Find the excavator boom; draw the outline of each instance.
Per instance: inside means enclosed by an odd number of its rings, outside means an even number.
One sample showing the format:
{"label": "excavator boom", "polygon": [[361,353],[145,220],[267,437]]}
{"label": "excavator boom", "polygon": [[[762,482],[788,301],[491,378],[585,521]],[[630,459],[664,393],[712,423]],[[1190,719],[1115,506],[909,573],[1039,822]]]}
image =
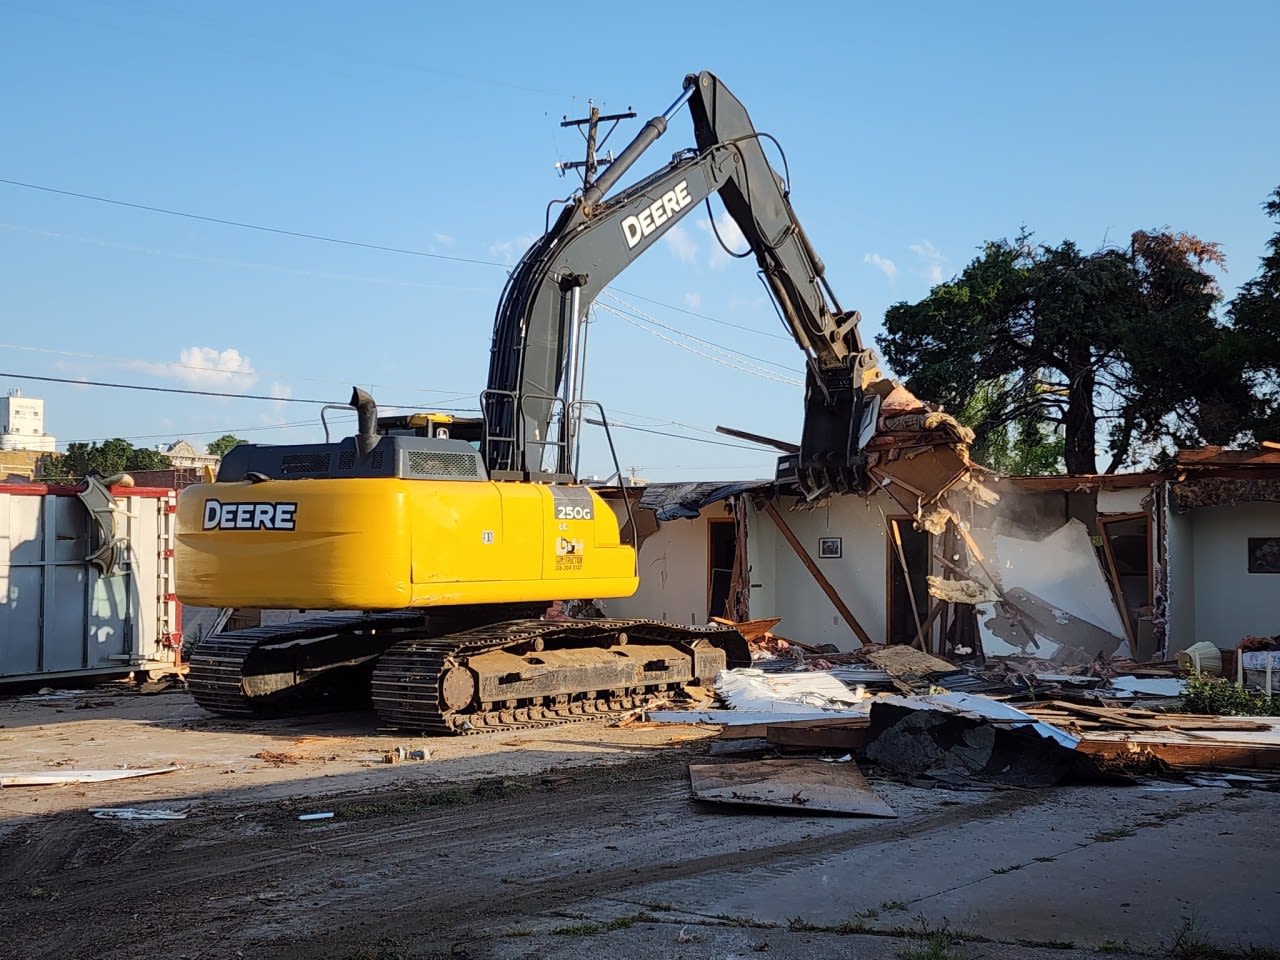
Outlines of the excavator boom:
{"label": "excavator boom", "polygon": [[[807,359],[805,419],[795,479],[809,496],[862,488],[859,435],[864,413],[863,383],[874,371],[874,357],[859,338],[857,311],[842,311],[825,279],[824,270],[791,206],[786,183],[771,166],[745,108],[713,73],[686,76],[683,92],[664,114],[654,117],[597,180],[572,199],[546,234],[529,249],[512,274],[497,310],[484,406],[487,426],[485,456],[490,470],[515,479],[555,479],[573,475],[573,416],[566,414],[577,399],[573,380],[577,332],[590,303],[625,268],[710,195],[717,192],[746,239],[786,325]],[[670,118],[687,103],[691,114],[696,147],[676,154],[665,167],[610,196],[609,192],[636,161],[666,132]]]}

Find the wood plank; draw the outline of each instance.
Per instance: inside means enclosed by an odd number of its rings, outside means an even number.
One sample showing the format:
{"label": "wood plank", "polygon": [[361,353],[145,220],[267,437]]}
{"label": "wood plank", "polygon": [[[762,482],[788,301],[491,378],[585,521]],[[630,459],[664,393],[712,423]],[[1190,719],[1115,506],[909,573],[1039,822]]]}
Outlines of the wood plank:
{"label": "wood plank", "polygon": [[814,750],[836,750],[850,752],[857,750],[865,745],[868,735],[869,718],[867,723],[858,726],[846,725],[827,725],[800,727],[770,725],[767,729],[766,738],[769,744],[782,748]]}
{"label": "wood plank", "polygon": [[1174,767],[1191,768],[1280,769],[1280,744],[1259,744],[1215,741],[1181,742],[1110,736],[1092,733],[1086,734],[1077,747],[1080,752],[1107,757],[1126,757],[1145,750]]}
{"label": "wood plank", "polygon": [[868,654],[868,659],[894,677],[909,675],[922,675],[937,672],[950,672],[956,669],[953,664],[907,645],[894,645]]}

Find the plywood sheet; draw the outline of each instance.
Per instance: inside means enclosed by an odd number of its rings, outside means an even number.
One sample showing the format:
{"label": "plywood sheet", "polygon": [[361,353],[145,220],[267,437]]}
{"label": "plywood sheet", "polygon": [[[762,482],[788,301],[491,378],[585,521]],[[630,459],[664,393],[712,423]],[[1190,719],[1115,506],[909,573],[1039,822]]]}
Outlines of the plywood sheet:
{"label": "plywood sheet", "polygon": [[855,763],[799,759],[775,759],[752,762],[725,764],[690,764],[689,771],[694,795],[700,800],[730,804],[777,807],[795,811],[807,811],[890,818],[898,815],[871,789]]}

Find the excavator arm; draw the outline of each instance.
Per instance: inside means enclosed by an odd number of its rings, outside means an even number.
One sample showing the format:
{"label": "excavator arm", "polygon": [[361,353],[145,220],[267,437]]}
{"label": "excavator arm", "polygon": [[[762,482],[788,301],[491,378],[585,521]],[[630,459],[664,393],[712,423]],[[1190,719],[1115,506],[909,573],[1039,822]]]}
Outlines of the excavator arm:
{"label": "excavator arm", "polygon": [[[864,416],[863,382],[873,373],[874,359],[859,339],[857,311],[842,311],[824,278],[824,267],[791,209],[785,181],[770,166],[745,108],[714,75],[704,72],[686,77],[682,94],[663,115],[651,119],[611,165],[568,204],[545,235],[528,250],[511,275],[497,310],[484,408],[486,424],[485,457],[492,477],[560,479],[571,476],[579,326],[591,302],[617,275],[706,198],[717,192],[747,241],[784,320],[807,360],[805,417],[795,479],[808,496],[863,487],[859,435]],[[691,111],[697,148],[678,152],[666,167],[609,197],[609,190],[666,130],[669,119],[687,103]]]}

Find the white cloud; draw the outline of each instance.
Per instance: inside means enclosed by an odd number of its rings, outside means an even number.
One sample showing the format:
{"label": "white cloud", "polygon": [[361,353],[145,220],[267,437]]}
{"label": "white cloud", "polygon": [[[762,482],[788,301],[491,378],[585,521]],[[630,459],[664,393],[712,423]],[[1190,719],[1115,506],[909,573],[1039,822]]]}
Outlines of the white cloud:
{"label": "white cloud", "polygon": [[523,255],[526,251],[539,237],[532,235],[523,235],[510,240],[497,242],[490,245],[489,250],[489,255],[500,260],[507,265],[514,265],[519,257]]}
{"label": "white cloud", "polygon": [[897,268],[896,264],[891,260],[882,256],[877,253],[867,253],[864,257],[864,262],[872,264],[883,273],[891,282],[896,278]]}
{"label": "white cloud", "polygon": [[948,263],[948,258],[942,254],[928,239],[909,245],[909,249],[920,259],[924,262],[921,273],[932,285],[942,283],[945,275],[944,265]]}
{"label": "white cloud", "polygon": [[710,247],[711,251],[708,262],[710,269],[721,269],[734,258],[724,248],[739,254],[748,249],[747,241],[736,223],[727,211],[722,211],[716,220],[714,231],[710,220],[704,219],[698,221],[698,227],[711,235]]}
{"label": "white cloud", "polygon": [[664,240],[668,248],[678,260],[684,263],[692,263],[696,261],[698,254],[698,249],[695,241],[683,227],[676,225],[669,228],[664,236]]}
{"label": "white cloud", "polygon": [[440,246],[453,247],[456,242],[454,236],[438,232],[433,234],[433,241]]}
{"label": "white cloud", "polygon": [[162,363],[136,361],[129,365],[158,377],[170,377],[183,381],[189,385],[203,388],[214,387],[245,389],[258,379],[250,360],[233,347],[220,350],[210,347],[188,347],[181,350],[177,361]]}
{"label": "white cloud", "polygon": [[685,292],[683,298],[686,307],[692,310],[698,310],[701,306],[702,302],[702,298],[701,294],[695,291]]}

